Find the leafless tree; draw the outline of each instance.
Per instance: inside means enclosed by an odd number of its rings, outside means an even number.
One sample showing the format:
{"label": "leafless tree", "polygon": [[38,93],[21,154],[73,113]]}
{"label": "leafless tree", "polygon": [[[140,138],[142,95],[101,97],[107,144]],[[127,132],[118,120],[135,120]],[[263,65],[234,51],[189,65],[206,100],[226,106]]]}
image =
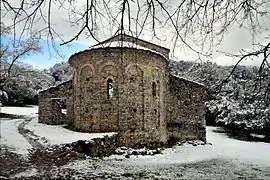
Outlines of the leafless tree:
{"label": "leafless tree", "polygon": [[[28,56],[33,53],[41,52],[41,48],[38,42],[39,38],[30,37],[30,38],[23,40],[19,41],[19,42],[11,40],[8,40],[8,38],[3,42],[1,42],[0,57],[0,91],[3,91],[5,85],[9,78],[13,76],[18,75],[11,70],[13,70],[13,66],[20,60],[25,57]],[[1,23],[1,34],[2,38],[10,33],[9,28],[5,27],[3,23]]]}
{"label": "leafless tree", "polygon": [[[98,34],[103,31],[109,31],[112,35],[118,33],[125,33],[133,36],[138,37],[145,33],[151,34],[154,39],[162,40],[164,35],[170,37],[173,44],[172,51],[175,47],[182,46],[196,53],[199,58],[206,57],[211,57],[212,53],[213,47],[221,43],[225,35],[232,27],[237,26],[244,28],[248,28],[254,36],[263,30],[265,21],[269,19],[270,2],[266,0],[116,0],[32,0],[23,0],[19,3],[14,1],[1,0],[2,14],[2,19],[8,16],[12,17],[13,23],[9,26],[13,31],[14,37],[22,37],[37,31],[48,39],[51,40],[57,39],[62,41],[62,45],[67,44],[85,35],[99,41],[100,39]],[[254,50],[246,51],[242,51],[238,54],[228,54],[239,59],[235,67],[242,61],[249,58],[259,57],[261,61],[260,69],[258,73],[259,82],[267,80],[266,84],[268,84],[264,89],[266,97],[269,98],[269,78],[262,79],[264,73],[268,73],[269,77],[269,55],[270,53],[269,40],[270,33],[260,44],[254,44]],[[68,22],[70,26],[77,27],[77,33],[69,39],[64,39],[60,32],[57,31],[52,21],[55,18],[52,11],[64,12],[68,14]],[[37,30],[34,25],[39,22],[43,22],[44,27]],[[18,26],[23,27],[18,31]]]}

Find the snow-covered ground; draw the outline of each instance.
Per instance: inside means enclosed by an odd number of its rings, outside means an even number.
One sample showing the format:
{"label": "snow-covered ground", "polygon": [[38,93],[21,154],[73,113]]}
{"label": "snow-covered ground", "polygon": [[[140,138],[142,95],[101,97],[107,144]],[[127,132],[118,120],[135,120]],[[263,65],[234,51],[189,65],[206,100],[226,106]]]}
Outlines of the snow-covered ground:
{"label": "snow-covered ground", "polygon": [[38,106],[34,106],[20,107],[12,107],[4,106],[6,107],[1,107],[1,112],[3,113],[17,115],[34,115],[38,113]]}
{"label": "snow-covered ground", "polygon": [[[230,138],[224,133],[216,133],[217,127],[207,127],[207,141],[214,145],[202,145],[194,146],[187,144],[166,149],[160,154],[153,156],[135,156],[133,155],[129,158],[124,158],[123,156],[113,155],[102,160],[94,161],[88,158],[85,160],[75,160],[55,170],[57,172],[65,172],[71,170],[79,173],[81,175],[75,177],[88,177],[90,173],[94,177],[100,177],[102,178],[119,176],[121,178],[125,176],[127,171],[136,177],[138,173],[152,172],[156,177],[167,179],[177,177],[182,173],[181,177],[194,178],[205,178],[215,176],[218,172],[218,177],[222,178],[227,173],[231,174],[226,179],[237,177],[249,177],[252,179],[270,177],[270,172],[266,169],[270,169],[270,143],[256,142],[250,142],[238,140]],[[25,115],[31,119],[24,127],[34,133],[38,141],[45,145],[49,145],[67,143],[73,142],[79,140],[91,140],[92,138],[101,137],[115,133],[81,133],[68,130],[61,126],[54,126],[37,123],[37,107],[27,107],[21,108],[2,107],[1,111],[7,113]],[[25,138],[18,132],[18,127],[25,119],[20,119],[6,120],[1,120],[1,143],[7,146],[14,152],[21,154],[27,154],[28,150],[31,146]],[[146,177],[153,177],[148,173]],[[217,168],[217,172],[212,168]],[[168,172],[172,176],[167,176]],[[23,174],[18,176],[24,176]]]}
{"label": "snow-covered ground", "polygon": [[[163,151],[163,154],[158,154],[154,156],[133,156],[129,159],[123,159],[120,161],[132,166],[137,165],[142,165],[144,166],[149,165],[162,166],[166,165],[171,164],[192,163],[201,161],[205,161],[213,159],[229,159],[235,161],[239,161],[243,163],[247,163],[261,165],[265,165],[270,166],[270,144],[261,142],[250,142],[242,141],[230,138],[223,133],[218,133],[214,132],[218,127],[207,127],[207,141],[214,145],[205,145],[193,146],[189,144],[186,144],[182,146],[176,146],[172,148],[169,148]],[[119,157],[114,155],[106,159],[119,159]]]}
{"label": "snow-covered ground", "polygon": [[229,158],[238,160],[249,163],[266,165],[270,166],[270,143],[258,142],[252,142],[239,140],[230,138],[224,133],[217,133],[213,131],[219,128],[215,127],[207,127],[207,138],[209,142],[213,143],[213,148],[216,154],[220,157],[225,158]]}
{"label": "snow-covered ground", "polygon": [[[235,159],[252,163],[266,164],[270,166],[270,144],[261,142],[248,142],[234,139],[227,137],[227,135],[223,133],[218,133],[214,132],[218,127],[207,127],[207,141],[214,145],[196,146],[188,145],[178,146],[164,150],[162,154],[154,156],[132,156],[131,159],[127,159],[125,163],[138,164],[168,164],[183,163],[200,161],[218,158],[226,158]],[[1,111],[5,113],[32,116],[32,120],[24,127],[39,137],[40,142],[46,145],[50,145],[68,143],[74,142],[80,140],[90,140],[94,138],[103,137],[106,135],[111,135],[116,133],[82,133],[69,130],[61,126],[46,125],[44,124],[38,123],[37,114],[37,105],[32,107],[2,107]],[[4,144],[14,149],[18,149],[18,153],[26,153],[28,148],[31,148],[31,146],[18,131],[18,126],[24,120],[20,119],[13,120],[1,120],[1,144]],[[113,156],[109,158],[116,158]]]}
{"label": "snow-covered ground", "polygon": [[[38,106],[31,106],[27,107],[1,107],[1,112],[8,114],[19,115],[25,115],[27,119],[32,119],[23,127],[27,130],[31,131],[35,135],[33,138],[43,145],[52,145],[70,143],[80,140],[90,140],[94,138],[101,138],[105,136],[110,136],[117,133],[113,132],[109,133],[87,133],[75,132],[67,129],[62,126],[49,125],[38,123],[38,119],[37,115],[38,111]],[[1,144],[5,145],[10,148],[15,152],[22,154],[26,154],[28,153],[27,149],[31,149],[32,147],[24,137],[18,132],[18,126],[26,119],[19,119],[9,120],[5,118],[5,120],[1,120]],[[34,135],[29,134],[30,137]]]}
{"label": "snow-covered ground", "polygon": [[1,145],[5,145],[10,148],[10,149],[12,152],[24,155],[28,154],[28,150],[32,148],[32,147],[28,142],[18,131],[18,126],[25,120],[21,119],[15,119],[13,120],[1,120],[0,123],[1,131],[1,135],[0,139]]}
{"label": "snow-covered ground", "polygon": [[31,131],[40,138],[39,142],[40,142],[44,145],[51,145],[60,144],[71,143],[80,140],[90,140],[94,138],[101,138],[105,136],[110,136],[117,133],[112,132],[110,133],[87,133],[75,132],[67,129],[60,125],[56,126],[57,125],[49,125],[38,123],[38,118],[33,118],[25,127],[25,128],[30,130]]}
{"label": "snow-covered ground", "polygon": [[[14,119],[2,118],[0,122],[1,133],[0,140],[1,144],[0,145],[4,145],[8,147],[10,150],[12,152],[24,155],[26,155],[30,152],[28,150],[32,148],[32,147],[28,142],[19,132],[18,128],[19,126],[25,119]],[[8,114],[17,115],[36,116],[38,110],[38,106],[30,106],[28,107],[1,107],[1,112],[4,113]]]}

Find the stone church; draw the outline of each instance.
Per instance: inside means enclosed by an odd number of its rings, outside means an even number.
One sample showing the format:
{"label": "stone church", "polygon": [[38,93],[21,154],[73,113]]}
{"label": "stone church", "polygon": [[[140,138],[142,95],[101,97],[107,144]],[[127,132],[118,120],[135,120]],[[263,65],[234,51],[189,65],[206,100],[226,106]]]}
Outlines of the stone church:
{"label": "stone church", "polygon": [[[197,139],[205,141],[206,140],[204,99],[206,98],[205,87],[198,83],[171,75],[169,71],[169,49],[154,44],[128,35],[119,34],[94,46],[81,52],[76,53],[69,58],[69,62],[73,69],[73,79],[59,85],[40,92],[39,95],[39,122],[49,124],[69,124],[77,131],[98,133],[99,132],[118,132],[121,136],[121,144],[128,146],[132,146],[139,143],[145,143],[158,142],[166,144],[170,139],[185,140]],[[66,103],[66,112],[65,114],[59,102],[64,100]]]}

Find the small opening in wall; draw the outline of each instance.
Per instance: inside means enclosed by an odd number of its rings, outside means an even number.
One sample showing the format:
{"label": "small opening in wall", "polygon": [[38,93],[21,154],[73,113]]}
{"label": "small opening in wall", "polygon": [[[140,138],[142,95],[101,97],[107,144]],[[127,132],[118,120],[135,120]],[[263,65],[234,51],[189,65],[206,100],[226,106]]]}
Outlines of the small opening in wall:
{"label": "small opening in wall", "polygon": [[198,113],[198,109],[195,109],[195,112]]}
{"label": "small opening in wall", "polygon": [[156,82],[153,82],[152,85],[152,94],[155,98],[156,94]]}
{"label": "small opening in wall", "polygon": [[133,109],[133,112],[137,112],[137,109]]}
{"label": "small opening in wall", "polygon": [[87,79],[86,77],[86,81],[90,81],[90,80],[89,76]]}
{"label": "small opening in wall", "polygon": [[62,114],[66,114],[67,113],[67,109],[66,100],[65,98],[61,98],[57,99],[53,99],[54,102],[55,100],[55,102],[61,111]]}
{"label": "small opening in wall", "polygon": [[113,85],[113,80],[109,78],[107,81],[107,97],[108,99],[112,99],[113,95],[113,90],[114,92]]}
{"label": "small opening in wall", "polygon": [[157,113],[157,109],[154,109],[155,116]]}

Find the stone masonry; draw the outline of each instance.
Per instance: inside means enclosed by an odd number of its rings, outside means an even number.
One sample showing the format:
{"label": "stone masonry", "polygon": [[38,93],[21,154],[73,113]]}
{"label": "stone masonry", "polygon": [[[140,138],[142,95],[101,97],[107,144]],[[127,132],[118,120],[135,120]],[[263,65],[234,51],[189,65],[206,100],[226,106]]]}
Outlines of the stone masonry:
{"label": "stone masonry", "polygon": [[[72,122],[73,122],[73,111],[74,113],[73,106],[72,85],[72,81],[67,81],[55,87],[52,87],[39,93],[39,122],[53,125],[68,124]],[[66,99],[67,113],[63,114],[59,105],[58,106],[59,101],[57,100],[63,100],[61,99]]]}
{"label": "stone masonry", "polygon": [[[143,143],[157,143],[166,144],[171,139],[183,140],[188,139],[200,139],[205,141],[205,111],[204,106],[205,88],[200,84],[170,75],[168,67],[169,62],[168,57],[169,50],[154,44],[125,35],[118,35],[86,50],[75,54],[69,58],[69,62],[73,68],[73,79],[60,85],[41,92],[39,95],[39,122],[50,124],[55,124],[68,123],[73,125],[76,130],[87,132],[118,132],[121,144],[127,146],[133,146]],[[57,98],[65,98],[67,102],[67,114],[64,116],[55,103]],[[113,42],[120,42],[119,44],[112,46]],[[126,46],[123,42],[129,42]]]}

